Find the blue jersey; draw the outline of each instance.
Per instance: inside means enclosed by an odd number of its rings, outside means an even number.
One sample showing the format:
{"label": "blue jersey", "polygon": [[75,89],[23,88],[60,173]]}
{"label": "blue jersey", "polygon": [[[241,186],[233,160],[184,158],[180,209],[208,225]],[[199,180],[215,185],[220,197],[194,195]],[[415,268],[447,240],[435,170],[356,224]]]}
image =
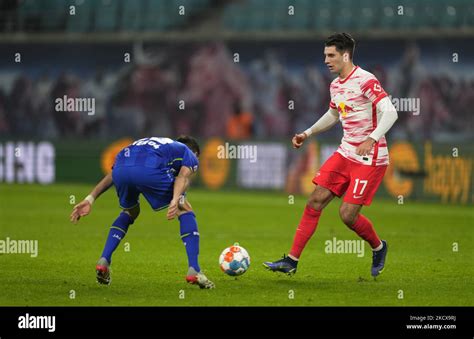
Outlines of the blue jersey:
{"label": "blue jersey", "polygon": [[136,206],[139,202],[139,195],[142,194],[150,204],[153,209],[157,210],[167,207],[173,196],[173,190],[175,178],[178,174],[183,166],[189,167],[194,173],[197,169],[199,164],[197,157],[186,145],[168,138],[151,137],[138,140],[121,150],[117,156],[112,171],[112,177],[120,202],[121,207],[128,209]]}
{"label": "blue jersey", "polygon": [[114,166],[141,166],[149,168],[163,169],[176,176],[179,172],[182,166],[188,167],[194,172],[197,170],[199,163],[196,156],[186,145],[168,138],[151,137],[137,140],[122,150],[117,156]]}

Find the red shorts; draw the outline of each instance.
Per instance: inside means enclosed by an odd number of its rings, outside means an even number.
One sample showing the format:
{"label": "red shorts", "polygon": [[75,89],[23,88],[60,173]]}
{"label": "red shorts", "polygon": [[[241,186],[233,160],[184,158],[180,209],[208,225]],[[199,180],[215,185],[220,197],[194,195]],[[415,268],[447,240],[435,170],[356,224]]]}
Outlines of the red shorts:
{"label": "red shorts", "polygon": [[340,198],[347,191],[343,201],[349,203],[369,206],[384,176],[387,166],[374,166],[359,164],[344,157],[336,151],[323,165],[313,179],[313,183],[319,185],[328,189]]}

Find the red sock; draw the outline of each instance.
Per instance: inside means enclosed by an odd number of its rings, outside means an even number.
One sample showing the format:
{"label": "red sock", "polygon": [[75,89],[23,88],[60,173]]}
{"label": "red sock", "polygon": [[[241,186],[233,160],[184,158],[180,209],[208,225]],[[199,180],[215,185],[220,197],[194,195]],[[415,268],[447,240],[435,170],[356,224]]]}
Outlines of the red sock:
{"label": "red sock", "polygon": [[368,242],[373,249],[377,247],[381,244],[381,240],[376,233],[370,220],[361,214],[360,213],[351,229],[357,233],[360,237]]}
{"label": "red sock", "polygon": [[308,241],[314,233],[317,227],[321,212],[314,209],[308,205],[306,205],[304,212],[298,227],[294,238],[292,247],[289,254],[296,258],[299,258]]}

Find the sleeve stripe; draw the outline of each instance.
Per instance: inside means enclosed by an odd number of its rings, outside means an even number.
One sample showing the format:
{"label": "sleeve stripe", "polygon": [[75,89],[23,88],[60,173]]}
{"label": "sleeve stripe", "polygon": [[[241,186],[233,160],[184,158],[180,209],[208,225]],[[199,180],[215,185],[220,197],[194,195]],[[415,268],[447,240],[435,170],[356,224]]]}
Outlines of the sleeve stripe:
{"label": "sleeve stripe", "polygon": [[387,97],[387,93],[385,92],[381,93],[374,101],[373,104],[376,105],[377,105],[378,102],[384,98]]}
{"label": "sleeve stripe", "polygon": [[360,87],[362,92],[365,94],[366,91],[373,86],[373,84],[377,82],[377,80],[372,78],[363,83]]}

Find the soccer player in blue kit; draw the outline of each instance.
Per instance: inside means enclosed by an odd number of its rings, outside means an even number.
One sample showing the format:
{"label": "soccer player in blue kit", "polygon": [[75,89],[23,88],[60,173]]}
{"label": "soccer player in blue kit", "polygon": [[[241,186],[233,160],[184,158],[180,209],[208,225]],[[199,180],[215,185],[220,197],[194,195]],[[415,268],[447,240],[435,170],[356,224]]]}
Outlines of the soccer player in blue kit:
{"label": "soccer player in blue kit", "polygon": [[181,238],[185,246],[188,259],[188,271],[186,277],[186,281],[192,284],[196,284],[201,288],[211,289],[216,286],[201,271],[198,261],[199,247],[199,236],[195,214],[185,196],[191,177],[197,170],[199,164],[198,159],[200,151],[197,141],[189,136],[181,136],[175,141],[171,139],[154,137],[137,140],[119,152],[112,169],[112,173],[105,176],[85,199],[74,207],[70,217],[72,222],[76,223],[80,218],[89,214],[93,203],[99,196],[113,185],[116,189],[122,211],[112,225],[102,254],[96,266],[97,283],[109,285],[111,281],[110,268],[112,254],[126,234],[130,225],[136,220],[140,212],[139,195],[142,194],[154,210],[158,211],[168,207],[167,215],[168,221],[178,216],[180,223]]}

